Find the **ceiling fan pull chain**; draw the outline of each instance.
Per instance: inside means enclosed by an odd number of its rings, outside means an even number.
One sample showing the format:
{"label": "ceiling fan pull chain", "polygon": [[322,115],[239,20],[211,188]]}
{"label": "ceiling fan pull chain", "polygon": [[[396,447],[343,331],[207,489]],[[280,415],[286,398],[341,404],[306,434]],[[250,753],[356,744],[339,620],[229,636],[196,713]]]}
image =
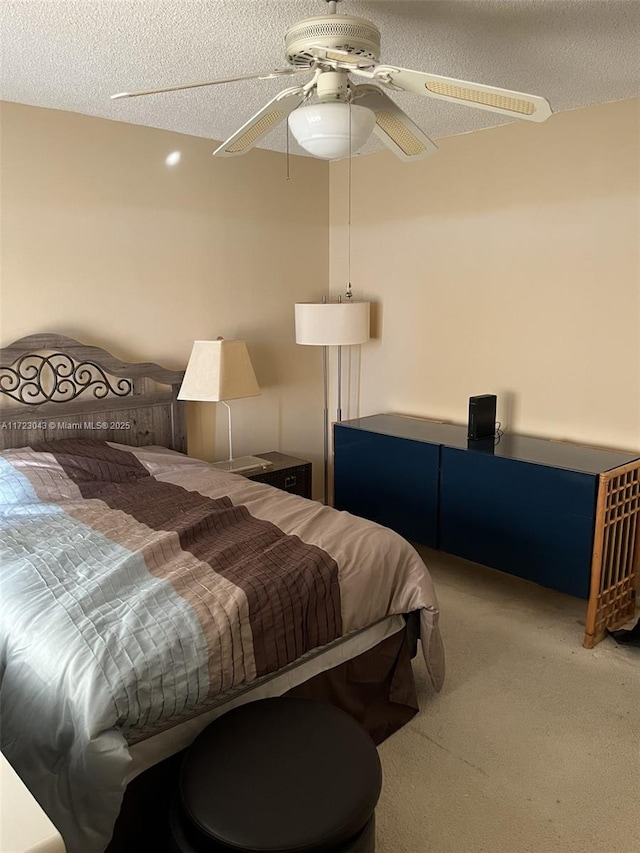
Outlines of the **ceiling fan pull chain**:
{"label": "ceiling fan pull chain", "polygon": [[345,296],[349,301],[352,297],[351,272],[351,210],[352,204],[351,200],[352,186],[352,105],[350,99],[348,103],[349,109],[349,148],[348,171],[348,211],[347,234],[347,240],[348,246],[347,255],[348,279],[346,292]]}
{"label": "ceiling fan pull chain", "polygon": [[289,123],[285,121],[286,131],[286,181],[290,181],[290,138]]}

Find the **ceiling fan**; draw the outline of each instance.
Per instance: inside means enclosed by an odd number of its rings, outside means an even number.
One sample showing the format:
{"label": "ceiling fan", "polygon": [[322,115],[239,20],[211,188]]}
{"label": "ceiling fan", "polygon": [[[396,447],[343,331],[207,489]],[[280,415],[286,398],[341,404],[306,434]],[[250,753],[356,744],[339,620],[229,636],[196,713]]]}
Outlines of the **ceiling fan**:
{"label": "ceiling fan", "polygon": [[[336,14],[337,0],[325,0],[330,14],[305,19],[293,25],[285,34],[287,67],[206,82],[115,94],[112,99],[136,97],[254,79],[266,79],[283,76],[311,75],[306,83],[283,90],[214,151],[214,156],[235,156],[248,152],[277,124],[287,117],[291,131],[301,146],[316,157],[332,159],[348,156],[361,148],[373,131],[398,158],[407,161],[419,160],[438,150],[432,141],[386,93],[384,89],[430,97],[531,121],[545,121],[552,113],[549,103],[543,97],[379,63],[381,35],[376,25],[366,19]],[[357,77],[370,82],[357,83]]]}

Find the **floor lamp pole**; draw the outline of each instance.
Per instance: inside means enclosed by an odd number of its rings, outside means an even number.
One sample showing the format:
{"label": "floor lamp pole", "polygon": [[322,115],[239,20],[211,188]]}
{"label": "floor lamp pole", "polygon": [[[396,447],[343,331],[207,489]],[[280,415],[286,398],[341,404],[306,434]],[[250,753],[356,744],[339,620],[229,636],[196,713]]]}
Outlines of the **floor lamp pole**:
{"label": "floor lamp pole", "polygon": [[338,422],[342,421],[341,390],[342,382],[342,346],[338,346],[337,371],[337,420]]}
{"label": "floor lamp pole", "polygon": [[329,505],[328,469],[329,455],[329,424],[328,401],[328,375],[327,352],[326,344],[323,348],[323,377],[324,399],[324,504]]}

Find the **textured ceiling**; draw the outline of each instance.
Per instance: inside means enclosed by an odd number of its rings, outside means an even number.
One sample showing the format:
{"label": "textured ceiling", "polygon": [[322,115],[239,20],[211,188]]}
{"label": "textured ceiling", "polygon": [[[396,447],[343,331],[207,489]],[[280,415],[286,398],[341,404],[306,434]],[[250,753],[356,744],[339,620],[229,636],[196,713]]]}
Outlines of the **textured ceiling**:
{"label": "textured ceiling", "polygon": [[[185,92],[116,101],[108,99],[111,93],[200,81],[284,66],[284,36],[286,29],[301,18],[328,13],[326,0],[1,0],[2,99],[65,110],[220,140],[227,138],[280,90],[303,78],[243,82]],[[546,96],[555,112],[638,95],[640,72],[640,3],[633,0],[341,0],[338,13],[370,18],[382,31],[381,62]],[[499,125],[510,119],[477,109],[395,92],[392,96],[433,139]],[[285,128],[282,124],[265,137],[260,147],[285,151]],[[377,150],[381,143],[371,141],[365,151]],[[291,151],[301,153],[293,141]]]}

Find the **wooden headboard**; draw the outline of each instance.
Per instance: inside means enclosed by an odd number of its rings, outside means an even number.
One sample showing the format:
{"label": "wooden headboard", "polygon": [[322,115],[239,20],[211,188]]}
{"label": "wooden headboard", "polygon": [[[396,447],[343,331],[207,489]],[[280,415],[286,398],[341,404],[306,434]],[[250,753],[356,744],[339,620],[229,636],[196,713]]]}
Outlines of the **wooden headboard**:
{"label": "wooden headboard", "polygon": [[[168,370],[152,363],[126,363],[100,348],[83,344],[69,337],[53,334],[38,334],[25,337],[0,350],[0,449],[25,446],[44,439],[77,438],[95,438],[135,446],[156,444],[186,453],[186,432],[184,405],[176,399],[184,372]],[[156,384],[169,386],[169,390],[158,390]]]}

